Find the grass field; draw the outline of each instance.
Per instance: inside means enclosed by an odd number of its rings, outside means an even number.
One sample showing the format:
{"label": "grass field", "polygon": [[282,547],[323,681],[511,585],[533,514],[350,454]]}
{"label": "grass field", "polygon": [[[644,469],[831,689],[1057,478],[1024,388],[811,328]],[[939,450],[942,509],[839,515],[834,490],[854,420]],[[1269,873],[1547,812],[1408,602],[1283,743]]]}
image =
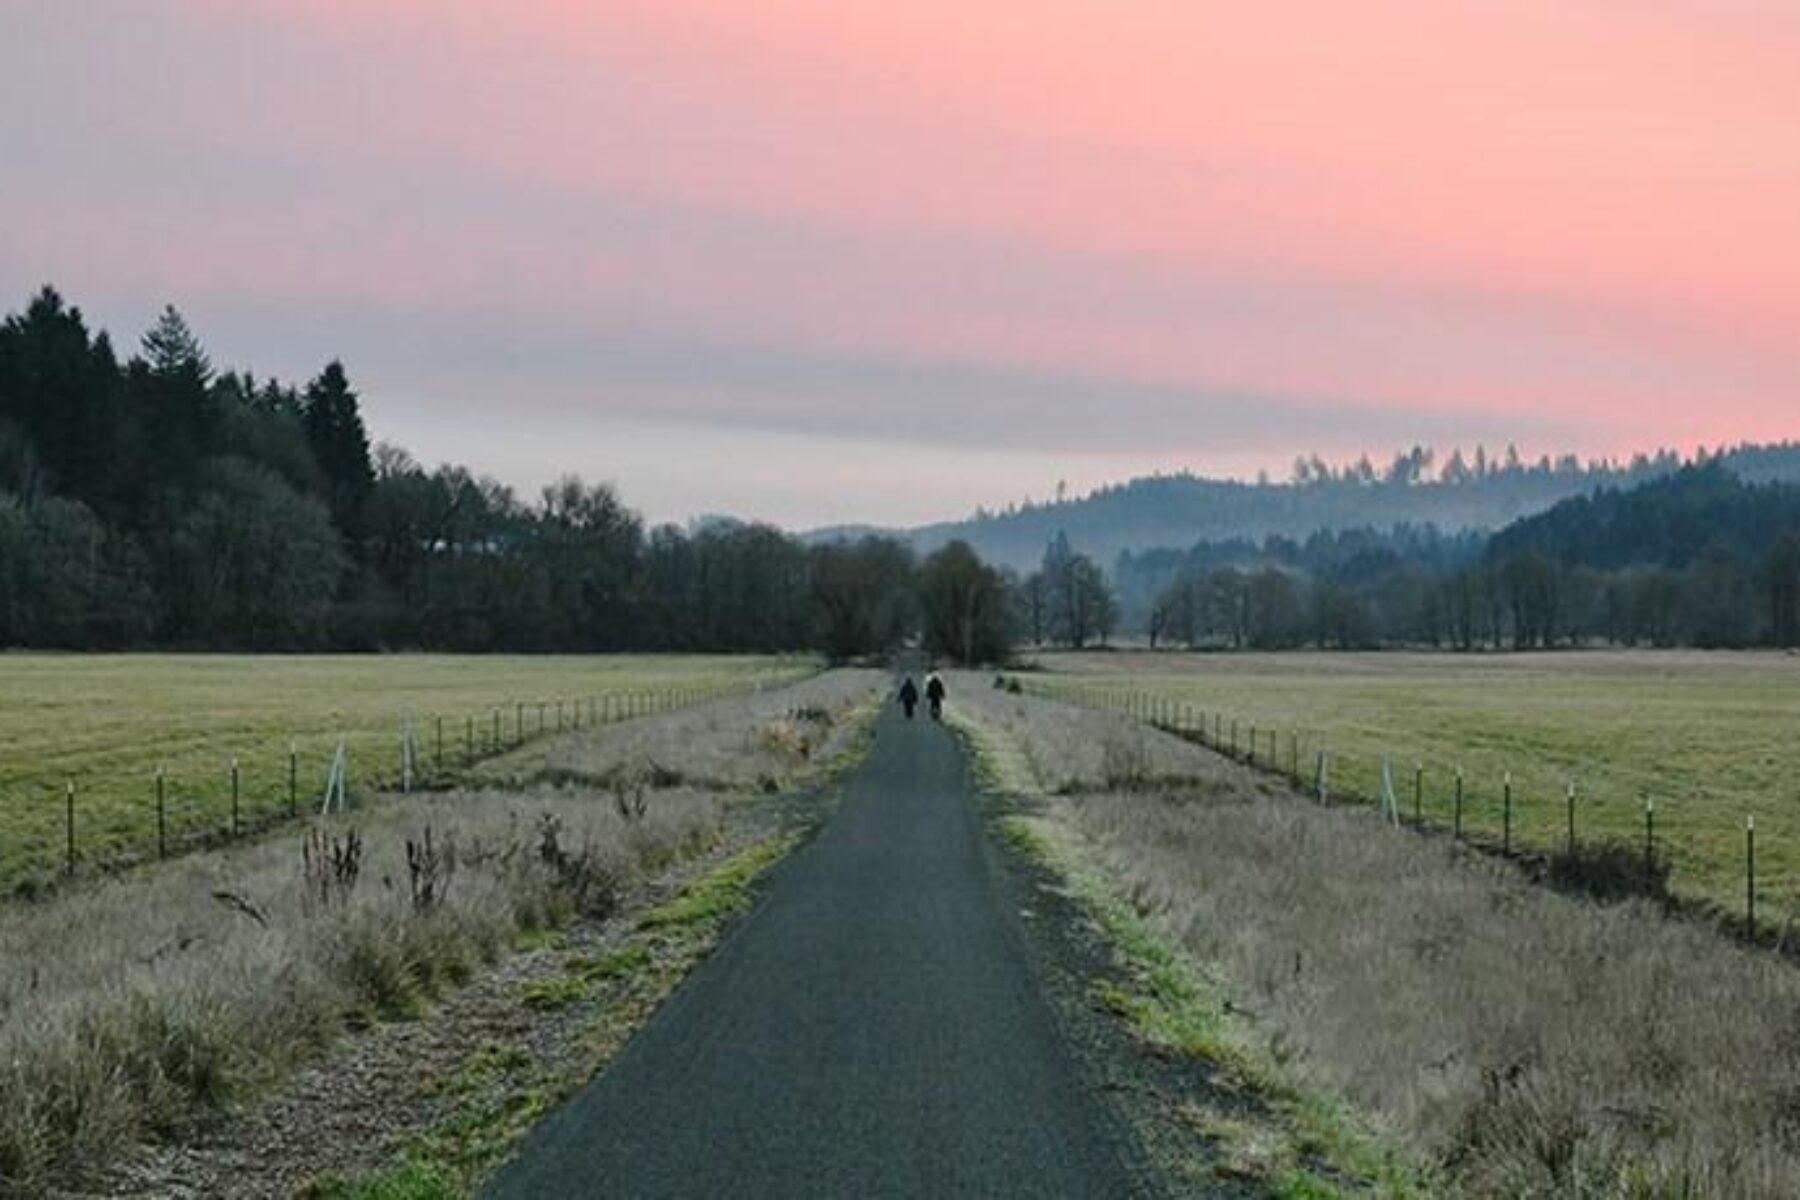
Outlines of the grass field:
{"label": "grass field", "polygon": [[[231,818],[231,763],[238,759],[241,814],[245,825],[288,811],[291,746],[299,807],[317,806],[338,738],[346,740],[351,791],[394,786],[400,775],[401,727],[413,724],[418,772],[426,779],[446,777],[490,750],[497,730],[502,747],[557,728],[559,702],[565,727],[589,721],[811,674],[816,665],[802,658],[671,656],[366,656],[68,655],[0,654],[0,892],[31,886],[62,869],[66,855],[65,787],[75,783],[78,858],[82,866],[157,853],[156,773],[165,771],[167,839],[171,847],[228,830]],[[439,760],[438,720],[444,731]]]}
{"label": "grass field", "polygon": [[1256,728],[1265,762],[1270,731],[1275,731],[1280,765],[1287,767],[1296,743],[1308,777],[1318,748],[1330,750],[1332,791],[1376,797],[1386,755],[1403,814],[1413,812],[1415,763],[1424,768],[1423,813],[1427,822],[1451,823],[1456,769],[1464,771],[1464,828],[1486,837],[1501,836],[1504,775],[1514,778],[1514,838],[1520,845],[1558,850],[1566,839],[1566,786],[1576,784],[1577,836],[1643,845],[1645,799],[1653,800],[1657,850],[1671,858],[1675,891],[1741,912],[1745,893],[1745,818],[1755,816],[1759,919],[1776,925],[1800,915],[1800,658],[1773,653],[1619,652],[1477,656],[1414,654],[1206,654],[1120,652],[1041,655],[1031,689],[1106,704],[1132,693],[1181,706],[1180,715],[1237,722],[1241,747]]}

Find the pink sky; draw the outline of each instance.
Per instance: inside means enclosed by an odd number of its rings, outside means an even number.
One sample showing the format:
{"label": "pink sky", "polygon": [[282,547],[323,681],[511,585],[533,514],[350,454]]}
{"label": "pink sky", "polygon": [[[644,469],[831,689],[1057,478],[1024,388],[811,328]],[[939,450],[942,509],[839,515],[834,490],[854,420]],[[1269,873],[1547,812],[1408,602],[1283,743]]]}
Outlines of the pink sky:
{"label": "pink sky", "polygon": [[1382,453],[1417,440],[1613,455],[1658,445],[1800,437],[1800,9],[1759,0],[1376,0],[1358,5],[1002,0],[869,5],[782,0],[476,4],[446,0],[132,0],[79,6],[0,1],[0,303],[13,310],[48,280],[127,341],[169,300],[186,310],[220,361],[299,378],[342,355],[379,436],[532,487],[565,470],[615,482],[654,518],[722,509],[790,522],[913,521],[1155,469],[1281,473],[1296,452]]}

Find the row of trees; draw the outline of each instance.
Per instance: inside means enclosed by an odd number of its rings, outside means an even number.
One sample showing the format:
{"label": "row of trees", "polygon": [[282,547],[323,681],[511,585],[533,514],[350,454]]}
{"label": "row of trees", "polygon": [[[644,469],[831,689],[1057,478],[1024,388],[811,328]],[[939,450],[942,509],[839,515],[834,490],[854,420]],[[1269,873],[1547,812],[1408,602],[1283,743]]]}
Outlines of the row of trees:
{"label": "row of trees", "polygon": [[424,468],[398,447],[369,445],[357,394],[341,364],[331,362],[303,389],[214,369],[197,337],[175,310],[167,309],[128,360],[48,288],[0,326],[0,646],[303,649],[431,648],[469,650],[821,650],[838,659],[876,654],[913,639],[956,661],[1001,661],[1016,633],[1019,607],[1013,582],[957,542],[920,561],[904,543],[880,538],[809,546],[772,527],[717,521],[690,529],[646,526],[610,488],[565,478],[531,501],[458,465]]}

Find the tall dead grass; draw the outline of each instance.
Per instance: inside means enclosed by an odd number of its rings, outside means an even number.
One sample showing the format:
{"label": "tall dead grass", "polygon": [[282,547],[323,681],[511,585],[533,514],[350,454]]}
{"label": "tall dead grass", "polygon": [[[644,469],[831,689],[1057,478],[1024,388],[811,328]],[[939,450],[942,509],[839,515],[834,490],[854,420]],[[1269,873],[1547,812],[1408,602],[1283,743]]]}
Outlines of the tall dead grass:
{"label": "tall dead grass", "polygon": [[[1059,813],[1087,834],[1132,901],[1202,960],[1217,964],[1291,1069],[1355,1103],[1435,1160],[1470,1195],[1792,1197],[1800,1177],[1800,972],[1638,903],[1604,906],[1532,886],[1504,865],[1395,831],[1364,810],[1328,810],[1287,795],[1253,795],[1215,768],[1188,789],[1071,796],[1054,802]],[[1059,744],[1086,734],[1090,744],[1110,736],[1099,714],[1010,698],[982,702],[982,715],[1003,710],[1054,771]]]}
{"label": "tall dead grass", "polygon": [[626,778],[647,778],[660,783],[679,781],[727,790],[775,790],[787,787],[829,761],[857,735],[853,711],[872,702],[889,685],[886,674],[871,670],[834,670],[792,686],[700,705],[649,721],[612,724],[559,740],[527,762],[520,760],[498,764],[498,769],[516,772],[527,765],[552,777],[605,782]]}
{"label": "tall dead grass", "polygon": [[1046,701],[994,688],[992,677],[969,671],[951,674],[952,705],[969,707],[983,725],[1020,751],[1041,790],[1053,794],[1184,785],[1198,779],[1225,781],[1258,795],[1275,787],[1267,778],[1191,742],[1169,736],[1123,714]]}
{"label": "tall dead grass", "polygon": [[[661,792],[634,818],[605,793],[462,794],[394,801],[316,832],[327,861],[307,872],[301,833],[186,860],[154,872],[116,879],[0,915],[0,1195],[41,1195],[50,1185],[77,1182],[131,1141],[176,1135],[219,1116],[233,1101],[307,1057],[346,1027],[407,1013],[497,954],[523,931],[550,925],[583,908],[603,916],[629,880],[712,843],[721,831],[718,801],[695,792]],[[344,853],[352,825],[361,837],[359,870],[330,863],[332,849]]]}

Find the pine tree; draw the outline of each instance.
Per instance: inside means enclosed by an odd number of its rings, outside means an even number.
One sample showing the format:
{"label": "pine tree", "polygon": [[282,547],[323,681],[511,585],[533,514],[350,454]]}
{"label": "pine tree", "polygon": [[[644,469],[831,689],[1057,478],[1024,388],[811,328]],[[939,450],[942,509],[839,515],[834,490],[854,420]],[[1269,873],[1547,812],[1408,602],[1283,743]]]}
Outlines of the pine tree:
{"label": "pine tree", "polygon": [[301,419],[309,445],[325,480],[334,523],[352,544],[361,540],[365,505],[373,489],[374,477],[367,434],[359,410],[358,399],[340,362],[333,361],[307,386]]}
{"label": "pine tree", "polygon": [[152,372],[160,378],[189,380],[203,388],[211,382],[213,370],[210,360],[185,319],[173,305],[167,305],[153,327],[142,338],[142,353]]}

